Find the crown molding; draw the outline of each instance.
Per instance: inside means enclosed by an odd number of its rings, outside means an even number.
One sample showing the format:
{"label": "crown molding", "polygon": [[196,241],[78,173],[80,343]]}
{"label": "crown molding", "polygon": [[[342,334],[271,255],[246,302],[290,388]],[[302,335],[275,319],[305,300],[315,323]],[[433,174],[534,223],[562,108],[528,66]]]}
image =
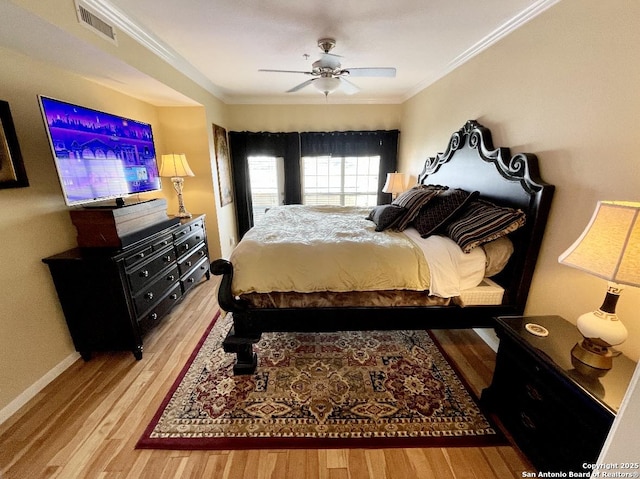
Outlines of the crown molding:
{"label": "crown molding", "polygon": [[421,82],[408,92],[404,98],[404,102],[448,74],[514,31],[552,6],[562,0],[538,0],[527,8],[503,24],[448,63],[447,67],[440,72]]}
{"label": "crown molding", "polygon": [[82,0],[82,3],[107,20],[142,46],[182,73],[210,93],[222,101],[226,100],[224,92],[214,84],[201,72],[177,52],[136,21],[114,5],[108,0]]}

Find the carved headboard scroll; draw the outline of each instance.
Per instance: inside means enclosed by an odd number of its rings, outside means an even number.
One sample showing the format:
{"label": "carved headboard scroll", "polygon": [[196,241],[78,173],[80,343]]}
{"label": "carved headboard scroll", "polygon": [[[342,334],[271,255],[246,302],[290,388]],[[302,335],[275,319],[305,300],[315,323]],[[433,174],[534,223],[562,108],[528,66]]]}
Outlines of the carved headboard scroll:
{"label": "carved headboard scroll", "polygon": [[507,268],[496,278],[505,289],[505,301],[516,304],[519,311],[523,312],[549,211],[554,187],[540,179],[537,156],[530,153],[520,153],[512,156],[507,147],[494,148],[490,130],[474,120],[469,120],[463,127],[452,135],[445,151],[426,159],[422,172],[418,176],[418,184],[438,184],[470,191],[479,191],[481,197],[501,205],[522,209],[526,214],[526,225],[511,236],[516,248]]}

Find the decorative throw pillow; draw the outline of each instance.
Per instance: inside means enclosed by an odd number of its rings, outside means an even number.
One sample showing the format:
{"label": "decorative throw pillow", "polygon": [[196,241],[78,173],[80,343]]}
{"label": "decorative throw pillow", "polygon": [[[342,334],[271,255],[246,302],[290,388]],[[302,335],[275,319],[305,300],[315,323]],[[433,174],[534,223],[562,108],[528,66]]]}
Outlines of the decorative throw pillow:
{"label": "decorative throw pillow", "polygon": [[465,253],[482,244],[506,235],[516,230],[525,224],[525,215],[522,210],[498,206],[484,200],[477,200],[470,203],[461,216],[446,227],[446,234],[458,244]]}
{"label": "decorative throw pillow", "polygon": [[506,266],[510,258],[514,251],[514,246],[512,241],[506,236],[504,236],[488,242],[480,246],[484,249],[486,259],[485,264],[485,277],[491,277],[496,275],[502,271]]}
{"label": "decorative throw pillow", "polygon": [[414,220],[420,209],[432,199],[442,192],[449,188],[445,186],[433,185],[420,185],[412,188],[400,194],[396,199],[392,201],[392,204],[405,208],[405,214],[403,215],[390,226],[393,228],[402,231]]}
{"label": "decorative throw pillow", "polygon": [[421,208],[418,214],[413,221],[413,225],[423,238],[430,236],[446,226],[450,222],[454,220],[464,209],[467,204],[477,198],[480,193],[476,191],[471,193],[461,189],[450,189],[442,192]]}
{"label": "decorative throw pillow", "polygon": [[374,222],[376,226],[375,231],[383,231],[388,228],[402,215],[406,212],[406,208],[391,204],[387,204],[385,205],[380,205],[373,208],[373,209],[367,217],[367,219]]}

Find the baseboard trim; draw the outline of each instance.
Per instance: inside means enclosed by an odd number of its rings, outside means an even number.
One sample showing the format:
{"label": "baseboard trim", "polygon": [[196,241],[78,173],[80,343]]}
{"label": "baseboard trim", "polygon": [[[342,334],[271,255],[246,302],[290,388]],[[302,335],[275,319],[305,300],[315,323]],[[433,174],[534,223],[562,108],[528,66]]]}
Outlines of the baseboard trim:
{"label": "baseboard trim", "polygon": [[67,357],[28,388],[24,391],[0,411],[0,426],[16,413],[22,407],[33,398],[49,384],[67,369],[76,361],[80,358],[79,353],[75,352]]}

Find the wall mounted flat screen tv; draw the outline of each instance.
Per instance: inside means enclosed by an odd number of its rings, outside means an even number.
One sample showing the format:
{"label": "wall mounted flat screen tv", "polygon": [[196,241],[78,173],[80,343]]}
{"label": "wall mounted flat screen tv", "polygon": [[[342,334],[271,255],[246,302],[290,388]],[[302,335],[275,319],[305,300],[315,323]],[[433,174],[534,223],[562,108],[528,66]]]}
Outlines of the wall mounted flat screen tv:
{"label": "wall mounted flat screen tv", "polygon": [[161,183],[158,171],[152,128],[149,124],[42,96],[38,96],[55,163],[66,203],[69,207],[101,201],[115,199],[118,206],[124,205],[124,198],[128,196],[161,189]]}

